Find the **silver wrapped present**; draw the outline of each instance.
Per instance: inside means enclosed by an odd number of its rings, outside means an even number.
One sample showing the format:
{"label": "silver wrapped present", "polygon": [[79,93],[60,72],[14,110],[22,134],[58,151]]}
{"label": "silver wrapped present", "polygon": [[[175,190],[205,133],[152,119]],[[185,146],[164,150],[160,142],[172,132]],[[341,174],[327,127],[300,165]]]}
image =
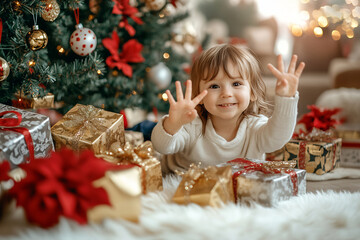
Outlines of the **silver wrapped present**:
{"label": "silver wrapped present", "polygon": [[[50,122],[48,117],[40,114],[23,110],[2,104],[0,104],[0,113],[7,111],[15,111],[21,114],[22,118],[21,123],[17,126],[12,128],[20,127],[28,129],[32,139],[34,150],[34,158],[40,158],[47,157],[54,148],[52,137],[50,129]],[[25,138],[23,134],[12,131],[7,131],[6,128],[10,128],[5,126],[0,126],[0,161],[8,160],[11,164],[12,168],[28,159],[30,155],[28,147],[26,143]],[[12,113],[8,113],[1,117],[1,119],[14,118],[17,116]]]}
{"label": "silver wrapped present", "polygon": [[[290,168],[285,162],[285,165],[281,166],[282,161],[272,161],[251,160],[245,159],[242,164],[230,161],[226,164],[230,164],[232,168],[235,194],[238,202],[242,204],[250,205],[254,202],[269,207],[276,206],[280,201],[290,199],[291,197],[306,193],[306,171],[302,169],[298,169]],[[250,161],[254,163],[253,165],[245,161]]]}

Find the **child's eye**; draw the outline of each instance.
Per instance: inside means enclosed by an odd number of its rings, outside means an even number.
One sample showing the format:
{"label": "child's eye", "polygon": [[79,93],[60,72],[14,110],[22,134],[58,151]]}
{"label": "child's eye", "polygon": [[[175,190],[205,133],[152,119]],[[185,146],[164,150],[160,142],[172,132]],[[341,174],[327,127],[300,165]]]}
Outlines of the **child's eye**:
{"label": "child's eye", "polygon": [[234,82],[233,85],[233,86],[237,87],[235,86],[240,86],[243,85],[239,82]]}
{"label": "child's eye", "polygon": [[212,84],[212,86],[211,84],[209,88],[212,89],[216,89],[220,87],[216,84]]}

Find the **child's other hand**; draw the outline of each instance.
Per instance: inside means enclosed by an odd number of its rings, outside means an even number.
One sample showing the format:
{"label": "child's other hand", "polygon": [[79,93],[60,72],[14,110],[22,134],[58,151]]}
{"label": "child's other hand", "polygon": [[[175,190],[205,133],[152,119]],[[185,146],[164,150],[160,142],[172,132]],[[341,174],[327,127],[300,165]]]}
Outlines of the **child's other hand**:
{"label": "child's other hand", "polygon": [[196,118],[197,114],[195,108],[206,95],[207,91],[205,90],[195,97],[196,98],[191,99],[192,91],[192,85],[191,80],[187,80],[186,85],[185,98],[183,95],[182,89],[179,81],[176,81],[175,85],[176,87],[176,93],[177,100],[176,102],[169,90],[165,91],[168,96],[170,105],[169,113],[169,117],[165,119],[163,124],[165,131],[172,135],[176,133],[183,125],[188,123],[192,121]]}
{"label": "child's other hand", "polygon": [[291,97],[295,96],[295,94],[298,88],[299,79],[305,66],[305,62],[300,62],[300,63],[296,70],[295,71],[297,60],[297,55],[293,55],[287,72],[284,71],[284,65],[281,54],[279,55],[277,59],[278,63],[278,68],[275,68],[272,64],[268,64],[268,68],[277,79],[276,87],[275,91],[277,95],[285,97]]}

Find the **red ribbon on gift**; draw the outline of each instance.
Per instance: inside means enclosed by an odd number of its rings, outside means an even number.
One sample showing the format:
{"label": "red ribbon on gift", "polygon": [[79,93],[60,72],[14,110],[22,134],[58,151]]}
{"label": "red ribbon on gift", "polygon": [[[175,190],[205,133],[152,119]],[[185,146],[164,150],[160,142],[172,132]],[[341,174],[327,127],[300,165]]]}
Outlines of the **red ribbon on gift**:
{"label": "red ribbon on gift", "polygon": [[256,163],[246,159],[242,158],[238,158],[227,162],[229,163],[233,163],[245,165],[243,170],[234,173],[232,177],[233,179],[235,202],[237,201],[237,193],[236,195],[237,187],[237,183],[236,178],[242,174],[244,174],[256,171],[260,171],[264,173],[265,174],[274,174],[285,173],[290,175],[290,178],[293,185],[293,195],[296,196],[298,192],[297,175],[296,171],[291,169],[272,168],[263,164],[264,163]]}
{"label": "red ribbon on gift", "polygon": [[[22,116],[19,112],[13,111],[5,111],[0,113],[0,126],[0,130],[7,131],[11,131],[19,133],[23,135],[24,135],[25,142],[28,148],[30,156],[28,161],[32,161],[34,158],[34,150],[33,141],[30,132],[27,128],[22,127],[18,127],[20,124],[22,120]],[[12,113],[16,115],[16,118],[1,118],[3,116],[8,113]]]}

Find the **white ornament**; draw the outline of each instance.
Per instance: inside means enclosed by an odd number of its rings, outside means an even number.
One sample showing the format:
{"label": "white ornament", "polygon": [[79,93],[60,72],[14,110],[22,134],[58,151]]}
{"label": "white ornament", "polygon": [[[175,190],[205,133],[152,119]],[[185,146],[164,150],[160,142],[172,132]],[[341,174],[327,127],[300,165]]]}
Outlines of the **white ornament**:
{"label": "white ornament", "polygon": [[169,68],[162,62],[161,62],[156,65],[152,67],[148,73],[148,77],[152,83],[153,82],[160,90],[165,89],[170,85],[172,78],[172,74]]}
{"label": "white ornament", "polygon": [[95,34],[92,30],[88,28],[84,28],[81,23],[77,25],[76,24],[76,29],[72,34],[70,38],[70,44],[71,48],[76,54],[81,56],[85,56],[89,54],[95,50],[97,43],[96,35]]}

